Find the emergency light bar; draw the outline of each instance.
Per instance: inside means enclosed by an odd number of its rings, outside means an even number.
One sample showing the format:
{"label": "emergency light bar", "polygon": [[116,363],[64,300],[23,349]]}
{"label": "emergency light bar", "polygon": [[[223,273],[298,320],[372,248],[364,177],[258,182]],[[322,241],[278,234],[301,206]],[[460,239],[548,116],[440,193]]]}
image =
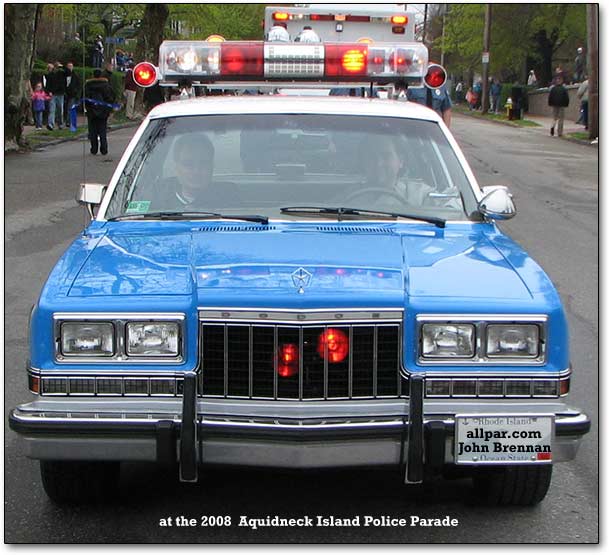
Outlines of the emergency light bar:
{"label": "emergency light bar", "polygon": [[[164,41],[160,46],[159,67],[155,68],[146,62],[142,62],[143,74],[140,79],[138,64],[134,70],[134,79],[140,86],[147,87],[159,81],[163,84],[178,83],[184,79],[193,82],[208,83],[220,81],[271,81],[278,80],[313,81],[374,82],[380,84],[390,83],[398,79],[420,85],[427,72],[428,60],[428,49],[421,43],[283,43],[252,41],[219,42],[189,41]],[[155,70],[154,81],[150,77],[150,67]]]}

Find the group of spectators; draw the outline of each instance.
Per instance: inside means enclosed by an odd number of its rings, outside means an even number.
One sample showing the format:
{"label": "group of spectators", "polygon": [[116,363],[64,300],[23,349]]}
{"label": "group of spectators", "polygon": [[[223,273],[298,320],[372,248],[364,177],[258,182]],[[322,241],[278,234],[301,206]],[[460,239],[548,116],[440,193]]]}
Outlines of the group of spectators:
{"label": "group of spectators", "polygon": [[[478,80],[472,87],[469,87],[464,97],[463,92],[464,86],[462,82],[458,82],[455,88],[455,95],[457,102],[466,101],[470,111],[481,109],[482,95],[482,81]],[[499,79],[492,77],[489,81],[489,92],[490,106],[489,113],[493,113],[497,114],[501,112],[500,101],[502,85]]]}
{"label": "group of spectators", "polygon": [[52,130],[56,127],[60,129],[69,121],[68,113],[72,106],[79,103],[82,93],[82,80],[75,70],[73,62],[68,62],[65,67],[59,60],[55,62],[47,64],[47,71],[42,77],[42,81],[35,83],[31,94],[32,102],[32,109],[35,124],[37,129],[42,129],[44,116],[47,113],[47,129]]}

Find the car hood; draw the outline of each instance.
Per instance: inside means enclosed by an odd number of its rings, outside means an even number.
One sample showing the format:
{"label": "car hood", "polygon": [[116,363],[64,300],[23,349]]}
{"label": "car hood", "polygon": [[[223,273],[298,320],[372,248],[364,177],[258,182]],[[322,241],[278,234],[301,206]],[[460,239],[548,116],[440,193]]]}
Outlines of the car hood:
{"label": "car hood", "polygon": [[139,296],[196,295],[199,306],[329,306],[403,306],[408,297],[426,297],[530,299],[531,293],[510,261],[482,232],[473,232],[473,225],[454,230],[430,228],[426,225],[397,226],[392,224],[375,226],[348,225],[322,226],[203,226],[196,228],[166,230],[160,225],[152,232],[143,233],[117,227],[108,229],[91,250],[71,284],[69,296],[135,295]]}

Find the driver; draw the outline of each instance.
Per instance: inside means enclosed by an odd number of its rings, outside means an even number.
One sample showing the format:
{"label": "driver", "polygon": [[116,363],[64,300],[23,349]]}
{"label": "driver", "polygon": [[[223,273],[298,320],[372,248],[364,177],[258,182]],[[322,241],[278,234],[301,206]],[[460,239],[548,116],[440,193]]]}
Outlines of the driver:
{"label": "driver", "polygon": [[233,205],[237,195],[231,188],[231,184],[212,183],[214,166],[215,149],[210,139],[204,135],[185,134],[175,140],[173,147],[173,159],[175,170],[175,176],[163,179],[159,184],[158,191],[158,205],[155,209],[164,210],[213,210],[219,206],[229,204]]}
{"label": "driver", "polygon": [[439,206],[461,208],[459,201],[455,205],[454,198],[444,198],[439,202],[429,194],[436,190],[420,179],[412,179],[408,178],[406,153],[407,147],[400,138],[386,135],[378,135],[372,141],[368,140],[360,145],[360,159],[364,161],[365,167],[365,188],[362,192],[362,198],[367,190],[374,204],[380,206],[391,206],[393,210],[397,210],[396,201],[400,200],[404,204],[414,207],[433,206]]}

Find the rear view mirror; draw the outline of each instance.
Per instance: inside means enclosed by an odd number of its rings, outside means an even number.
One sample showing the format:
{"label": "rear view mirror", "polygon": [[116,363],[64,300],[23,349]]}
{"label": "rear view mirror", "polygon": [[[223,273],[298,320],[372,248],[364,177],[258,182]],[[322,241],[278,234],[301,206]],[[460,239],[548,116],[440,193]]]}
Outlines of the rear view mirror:
{"label": "rear view mirror", "polygon": [[489,219],[498,220],[506,220],[512,218],[516,215],[516,209],[512,196],[509,192],[508,188],[504,186],[487,186],[482,189],[483,196],[478,205],[479,212]]}
{"label": "rear view mirror", "polygon": [[100,205],[106,190],[107,186],[106,184],[96,183],[80,183],[76,197],[77,202],[86,206],[86,207],[92,220],[94,216],[93,208]]}

